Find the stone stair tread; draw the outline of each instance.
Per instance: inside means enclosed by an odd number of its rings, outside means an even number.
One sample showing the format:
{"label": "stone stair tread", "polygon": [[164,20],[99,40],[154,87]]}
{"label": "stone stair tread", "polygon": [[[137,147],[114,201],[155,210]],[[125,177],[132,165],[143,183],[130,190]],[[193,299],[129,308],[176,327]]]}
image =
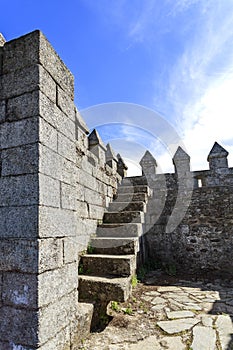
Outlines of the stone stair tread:
{"label": "stone stair tread", "polygon": [[129,193],[127,194],[134,193],[145,193],[149,195],[151,194],[151,189],[146,185],[134,185],[130,186],[126,185],[127,186],[121,185],[120,185],[118,189],[118,193]]}
{"label": "stone stair tread", "polygon": [[113,224],[109,223],[105,223],[98,226],[97,229],[96,233],[96,237],[104,237],[111,238],[115,237],[117,238],[121,238],[132,237],[130,238],[138,237],[142,235],[142,225],[139,223],[117,223]]}
{"label": "stone stair tread", "polygon": [[120,212],[127,211],[141,211],[145,212],[146,210],[146,206],[145,202],[141,201],[137,201],[129,202],[131,201],[125,202],[115,201],[109,204],[108,212],[118,211],[117,212],[122,211]]}
{"label": "stone stair tread", "polygon": [[127,300],[130,294],[131,290],[131,277],[126,277],[96,276],[81,275],[79,278],[79,301],[88,301],[93,302],[97,297],[99,300],[108,301],[114,300],[115,301],[122,301],[122,302]]}
{"label": "stone stair tread", "polygon": [[144,176],[133,176],[131,177],[127,177],[123,178],[121,185],[147,185],[147,178]]}
{"label": "stone stair tread", "polygon": [[80,262],[83,268],[83,273],[87,275],[100,276],[104,276],[108,274],[118,276],[127,276],[131,275],[135,273],[136,267],[136,259],[135,254],[129,255],[117,255],[95,254],[86,254],[82,256]]}
{"label": "stone stair tread", "polygon": [[122,203],[127,202],[127,203],[131,202],[135,202],[142,201],[146,203],[147,203],[148,199],[148,195],[149,194],[141,192],[143,193],[132,193],[128,194],[124,193],[117,193],[115,197],[114,202],[111,203],[116,203],[120,202]]}
{"label": "stone stair tread", "polygon": [[144,213],[141,211],[128,211],[116,212],[109,211],[111,212],[106,212],[104,213],[103,222],[106,223],[132,223],[132,221],[135,223],[143,223],[144,221]]}
{"label": "stone stair tread", "polygon": [[90,244],[93,250],[92,254],[105,254],[107,253],[111,255],[125,255],[136,254],[139,250],[139,243],[138,238],[130,237],[123,238],[113,237],[97,237],[91,239]]}
{"label": "stone stair tread", "polygon": [[102,258],[104,259],[109,258],[122,260],[126,259],[130,259],[134,257],[134,255],[133,254],[125,255],[121,256],[123,255],[118,255],[102,254],[84,254],[83,253],[82,258],[97,258],[101,259]]}

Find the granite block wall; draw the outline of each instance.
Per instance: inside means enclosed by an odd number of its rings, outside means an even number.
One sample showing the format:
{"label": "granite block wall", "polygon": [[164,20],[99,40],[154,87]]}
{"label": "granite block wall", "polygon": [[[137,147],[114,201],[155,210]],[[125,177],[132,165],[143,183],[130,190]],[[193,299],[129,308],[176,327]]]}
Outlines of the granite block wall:
{"label": "granite block wall", "polygon": [[7,42],[0,36],[0,252],[0,349],[14,349],[29,350],[38,349],[55,349],[59,350],[74,349],[80,339],[80,320],[82,312],[86,312],[78,302],[78,273],[79,253],[86,249],[91,234],[94,234],[97,224],[102,218],[104,210],[111,200],[121,178],[117,172],[105,163],[105,148],[97,142],[94,154],[91,150],[88,137],[89,131],[74,104],[74,81],[73,76],[40,31],[35,31],[18,39]]}

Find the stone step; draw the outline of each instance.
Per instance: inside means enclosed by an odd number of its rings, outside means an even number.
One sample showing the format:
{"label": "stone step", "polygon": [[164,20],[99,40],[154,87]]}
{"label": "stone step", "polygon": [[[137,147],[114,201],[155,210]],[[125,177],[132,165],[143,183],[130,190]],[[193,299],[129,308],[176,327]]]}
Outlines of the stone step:
{"label": "stone step", "polygon": [[137,185],[133,186],[119,186],[118,191],[119,194],[124,193],[130,194],[131,193],[146,193],[147,195],[151,195],[152,191],[151,190],[148,186],[144,185]]}
{"label": "stone step", "polygon": [[135,255],[104,255],[90,254],[86,254],[81,256],[80,265],[82,267],[84,275],[99,276],[108,276],[106,275],[115,276],[129,276],[135,274],[136,268],[136,260]]}
{"label": "stone step", "polygon": [[99,237],[113,237],[117,238],[126,237],[138,237],[142,235],[142,225],[138,223],[127,223],[125,224],[104,224],[100,225],[97,227],[96,236]]}
{"label": "stone step", "polygon": [[126,177],[122,180],[121,185],[125,186],[140,185],[147,185],[147,178],[144,176],[135,176],[133,177]]}
{"label": "stone step", "polygon": [[144,213],[140,211],[123,211],[121,212],[108,212],[104,213],[103,222],[104,223],[143,223],[144,221]]}
{"label": "stone step", "polygon": [[109,212],[113,212],[130,211],[140,211],[145,212],[146,210],[146,205],[144,202],[140,201],[141,202],[135,202],[137,201],[127,203],[125,202],[118,202],[113,201],[115,202],[110,203],[108,210]]}
{"label": "stone step", "polygon": [[95,237],[97,238],[92,238],[90,241],[90,245],[92,249],[92,254],[102,254],[119,255],[123,255],[136,254],[139,250],[139,243],[138,238],[123,238]]}
{"label": "stone step", "polygon": [[148,200],[148,195],[145,193],[130,193],[132,194],[117,193],[115,197],[114,202],[128,202],[126,203],[135,202],[140,202],[142,201],[146,203]]}
{"label": "stone step", "polygon": [[109,301],[114,301],[123,302],[127,300],[130,295],[131,291],[131,277],[117,278],[112,278],[92,276],[82,275],[79,278],[79,301],[84,302],[92,302],[96,300]]}

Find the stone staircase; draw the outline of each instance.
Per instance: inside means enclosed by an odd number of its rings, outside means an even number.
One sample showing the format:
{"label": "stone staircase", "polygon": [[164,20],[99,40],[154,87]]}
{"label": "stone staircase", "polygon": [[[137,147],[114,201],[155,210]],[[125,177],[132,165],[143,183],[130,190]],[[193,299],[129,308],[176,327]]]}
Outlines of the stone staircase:
{"label": "stone staircase", "polygon": [[103,218],[103,223],[98,226],[95,236],[91,238],[88,252],[80,257],[80,270],[82,273],[79,277],[79,301],[94,304],[94,312],[92,325],[92,329],[97,326],[101,317],[106,316],[106,312],[107,304],[111,301],[117,301],[121,302],[127,300],[130,295],[132,286],[132,278],[136,273],[137,263],[140,259],[140,237],[143,231],[144,214],[146,210],[146,204],[151,193],[149,188],[146,183],[146,178],[142,176],[124,178],[118,189],[117,196],[109,207]]}

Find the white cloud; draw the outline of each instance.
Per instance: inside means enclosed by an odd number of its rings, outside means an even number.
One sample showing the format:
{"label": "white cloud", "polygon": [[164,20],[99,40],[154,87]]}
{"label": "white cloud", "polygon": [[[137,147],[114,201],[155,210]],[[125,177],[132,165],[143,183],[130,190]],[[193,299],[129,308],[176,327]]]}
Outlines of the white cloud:
{"label": "white cloud", "polygon": [[[201,17],[197,19],[197,28],[190,39],[187,43],[184,51],[175,64],[170,74],[168,97],[172,102],[177,121],[178,129],[182,131],[185,144],[191,157],[191,161],[194,169],[208,168],[208,164],[206,160],[207,156],[215,141],[221,143],[230,153],[229,157],[230,163],[232,166],[233,154],[233,136],[232,132],[233,102],[232,96],[233,86],[233,48],[232,44],[233,40],[233,0],[226,3],[218,1],[208,1],[208,11],[203,1],[197,1],[199,4]],[[184,5],[190,3],[194,3],[191,1],[178,1]]]}

